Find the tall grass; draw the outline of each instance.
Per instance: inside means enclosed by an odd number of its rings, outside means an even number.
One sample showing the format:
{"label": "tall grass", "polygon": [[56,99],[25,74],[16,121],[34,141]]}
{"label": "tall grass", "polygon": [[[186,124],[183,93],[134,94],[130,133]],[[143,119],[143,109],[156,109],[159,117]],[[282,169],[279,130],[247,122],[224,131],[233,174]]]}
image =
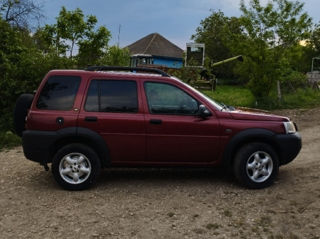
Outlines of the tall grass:
{"label": "tall grass", "polygon": [[218,85],[217,85],[216,91],[204,90],[205,91],[201,91],[208,96],[219,102],[221,102],[227,105],[236,106],[253,107],[255,104],[255,99],[251,92],[246,88],[241,86]]}

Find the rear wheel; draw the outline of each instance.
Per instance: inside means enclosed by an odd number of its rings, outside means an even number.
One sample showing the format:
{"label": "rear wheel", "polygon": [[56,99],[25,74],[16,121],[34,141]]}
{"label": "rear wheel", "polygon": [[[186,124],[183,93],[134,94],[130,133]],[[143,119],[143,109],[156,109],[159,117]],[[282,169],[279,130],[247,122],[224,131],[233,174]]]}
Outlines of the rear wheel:
{"label": "rear wheel", "polygon": [[87,146],[82,144],[70,144],[60,149],[56,154],[53,159],[52,166],[52,171],[55,179],[59,185],[68,190],[82,190],[87,188],[91,186],[96,180],[99,175],[101,167],[100,161],[97,155],[94,150]]}
{"label": "rear wheel", "polygon": [[278,157],[274,150],[270,145],[263,143],[251,143],[244,146],[237,152],[234,163],[233,167],[235,176],[241,184],[249,188],[258,189],[267,187],[271,185],[276,177],[278,173],[279,168],[279,164]]}

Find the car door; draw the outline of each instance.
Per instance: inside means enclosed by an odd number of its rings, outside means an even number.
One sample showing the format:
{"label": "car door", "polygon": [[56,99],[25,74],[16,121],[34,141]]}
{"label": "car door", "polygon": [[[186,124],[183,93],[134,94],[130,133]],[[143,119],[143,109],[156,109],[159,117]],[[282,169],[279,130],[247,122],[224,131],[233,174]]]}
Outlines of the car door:
{"label": "car door", "polygon": [[139,98],[138,83],[134,80],[113,79],[97,78],[93,78],[90,82],[84,102],[79,114],[79,126],[93,130],[102,136],[108,147],[110,154],[112,164],[128,164],[139,161],[144,161],[145,155],[145,135],[144,116]]}
{"label": "car door", "polygon": [[191,163],[198,164],[211,162],[216,160],[218,155],[219,131],[219,120],[213,115],[205,119],[201,118],[197,116],[198,108],[201,103],[196,99],[176,85],[168,83],[158,82],[144,81],[144,91],[147,103],[146,115],[145,119],[147,140],[147,159],[152,162],[156,162],[168,164],[185,163]]}
{"label": "car door", "polygon": [[49,131],[55,131],[70,127],[76,127],[77,123],[78,110],[82,99],[79,93],[84,89],[85,85],[80,76],[74,75],[65,75],[55,74],[53,75],[49,75],[46,81],[39,87],[39,91],[28,115],[27,128],[30,128],[34,130]]}

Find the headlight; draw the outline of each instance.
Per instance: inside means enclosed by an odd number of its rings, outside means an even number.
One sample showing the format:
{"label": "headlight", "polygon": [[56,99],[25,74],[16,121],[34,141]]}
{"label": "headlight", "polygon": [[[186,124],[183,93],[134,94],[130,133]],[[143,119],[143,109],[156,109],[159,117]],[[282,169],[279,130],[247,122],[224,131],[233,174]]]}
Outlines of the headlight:
{"label": "headlight", "polygon": [[287,122],[283,122],[285,128],[286,134],[292,134],[296,132],[296,128],[294,123],[291,121]]}

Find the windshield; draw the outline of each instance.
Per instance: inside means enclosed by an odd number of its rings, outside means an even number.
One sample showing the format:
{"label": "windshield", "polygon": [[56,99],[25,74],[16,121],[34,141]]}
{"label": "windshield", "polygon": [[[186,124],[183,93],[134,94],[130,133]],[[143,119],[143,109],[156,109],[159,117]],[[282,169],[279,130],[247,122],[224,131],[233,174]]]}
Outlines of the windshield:
{"label": "windshield", "polygon": [[198,94],[199,94],[207,100],[210,104],[216,108],[221,111],[222,110],[224,109],[225,105],[217,102],[212,99],[196,89],[182,81],[178,79],[181,83],[182,83],[187,87],[193,91],[194,91]]}

